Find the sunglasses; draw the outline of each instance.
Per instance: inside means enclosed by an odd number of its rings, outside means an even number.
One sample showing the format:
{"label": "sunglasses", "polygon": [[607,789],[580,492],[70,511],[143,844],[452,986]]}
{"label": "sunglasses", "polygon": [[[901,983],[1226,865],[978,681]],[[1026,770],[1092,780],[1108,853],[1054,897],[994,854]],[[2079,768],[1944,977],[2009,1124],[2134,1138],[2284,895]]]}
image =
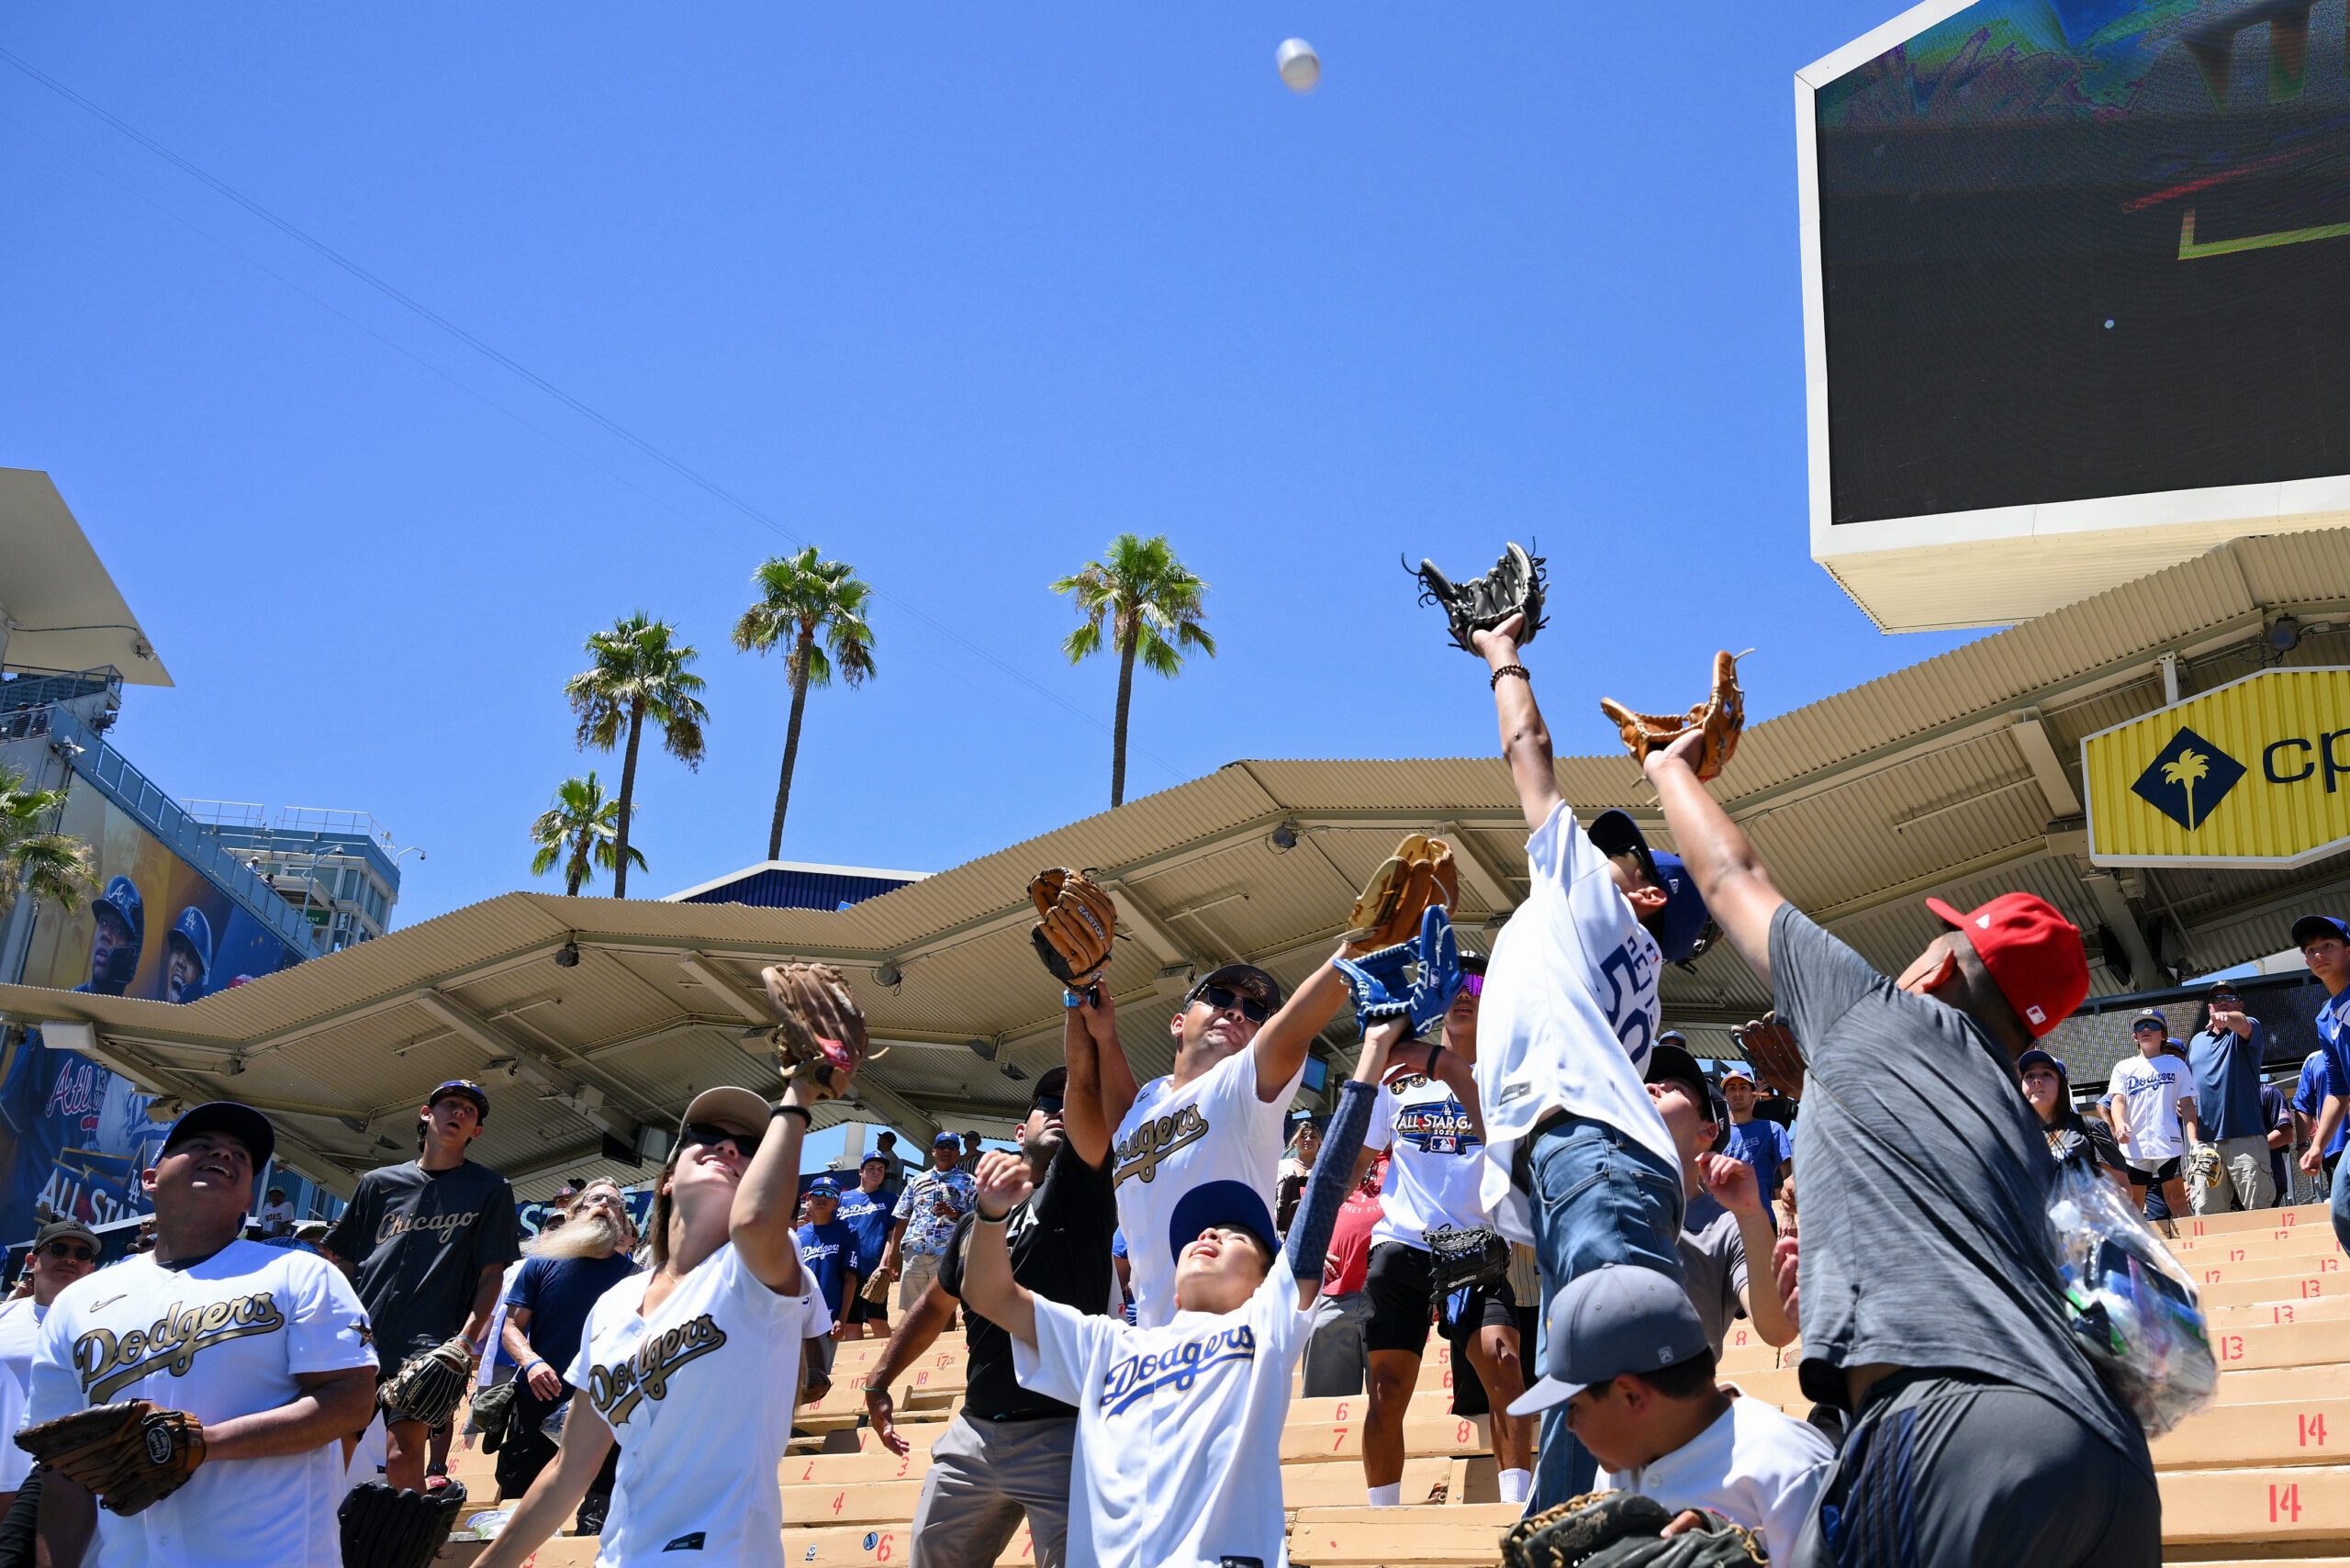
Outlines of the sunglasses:
{"label": "sunglasses", "polygon": [[82,1262],[95,1261],[97,1252],[84,1245],[60,1240],[50,1243],[40,1249],[47,1256]]}
{"label": "sunglasses", "polygon": [[1484,975],[1469,972],[1461,977],[1460,993],[1472,997],[1481,997],[1484,983]]}
{"label": "sunglasses", "polygon": [[682,1130],[685,1142],[713,1148],[722,1143],[733,1143],[742,1156],[747,1159],[755,1155],[762,1140],[758,1135],[739,1132],[733,1129],[707,1124],[687,1124]]}
{"label": "sunglasses", "polygon": [[2149,1021],[2142,1021],[2132,1025],[2132,1033],[2159,1032],[2164,1030],[2165,1025]]}
{"label": "sunglasses", "polygon": [[1272,1010],[1267,1002],[1220,985],[1213,985],[1203,988],[1196,999],[1216,1011],[1237,1010],[1251,1023],[1261,1025],[1270,1017]]}
{"label": "sunglasses", "polygon": [[1047,1095],[1039,1095],[1034,1100],[1032,1109],[1044,1112],[1049,1114],[1059,1114],[1064,1112],[1065,1101],[1062,1096]]}

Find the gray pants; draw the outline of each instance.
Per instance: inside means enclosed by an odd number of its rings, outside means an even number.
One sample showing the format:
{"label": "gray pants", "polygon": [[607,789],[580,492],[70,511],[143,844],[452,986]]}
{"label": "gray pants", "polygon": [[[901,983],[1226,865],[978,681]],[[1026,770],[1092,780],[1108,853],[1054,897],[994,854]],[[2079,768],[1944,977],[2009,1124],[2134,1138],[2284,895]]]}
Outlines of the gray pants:
{"label": "gray pants", "polygon": [[1076,1422],[1073,1417],[994,1423],[958,1415],[933,1447],[912,1525],[910,1568],[990,1568],[1013,1537],[1024,1511],[1028,1521],[1035,1561],[1042,1568],[1062,1568],[1066,1558]]}
{"label": "gray pants", "polygon": [[1855,1420],[1820,1495],[1818,1506],[1786,1562],[1810,1568],[2155,1568],[2162,1562],[2161,1502],[2145,1449],[2126,1457],[2061,1405],[2020,1387],[1987,1380],[1926,1374],[1874,1394]]}
{"label": "gray pants", "polygon": [[1371,1302],[1366,1291],[1319,1297],[1303,1361],[1303,1397],[1351,1397],[1364,1393],[1367,1361],[1364,1335],[1371,1316]]}
{"label": "gray pants", "polygon": [[2189,1193],[2193,1212],[2198,1215],[2267,1208],[2275,1203],[2277,1195],[2266,1137],[2255,1134],[2220,1140],[2216,1145],[2221,1167],[2218,1178],[2209,1188],[2190,1182]]}

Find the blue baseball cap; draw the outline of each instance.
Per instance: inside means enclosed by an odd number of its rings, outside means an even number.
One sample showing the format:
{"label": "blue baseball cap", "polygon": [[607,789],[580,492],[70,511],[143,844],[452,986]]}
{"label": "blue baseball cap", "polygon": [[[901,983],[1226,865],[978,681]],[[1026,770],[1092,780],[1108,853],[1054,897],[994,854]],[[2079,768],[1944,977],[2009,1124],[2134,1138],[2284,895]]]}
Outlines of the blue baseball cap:
{"label": "blue baseball cap", "polygon": [[942,1130],[934,1136],[931,1145],[933,1148],[961,1148],[961,1140],[957,1135],[950,1131]]}
{"label": "blue baseball cap", "polygon": [[834,1179],[828,1176],[820,1176],[811,1182],[806,1192],[806,1196],[837,1198],[840,1193],[839,1186]]}
{"label": "blue baseball cap", "polygon": [[1179,1261],[1183,1249],[1210,1226],[1229,1226],[1247,1230],[1265,1246],[1269,1253],[1278,1253],[1280,1245],[1272,1214],[1260,1194],[1247,1183],[1229,1180],[1205,1182],[1187,1192],[1173,1208],[1169,1235],[1170,1258]]}
{"label": "blue baseball cap", "polygon": [[1586,1389],[1627,1374],[1649,1374],[1707,1353],[1711,1345],[1683,1285],[1669,1275],[1637,1264],[1605,1265],[1577,1276],[1552,1297],[1547,1317],[1543,1370],[1546,1375],[1507,1407],[1512,1416],[1527,1416],[1561,1404]]}
{"label": "blue baseball cap", "polygon": [[1605,856],[1633,853],[1651,880],[1667,893],[1667,903],[1653,931],[1666,962],[1681,962],[1690,957],[1711,919],[1704,901],[1682,859],[1673,853],[1652,851],[1638,824],[1622,810],[1609,810],[1595,819],[1587,831],[1593,845]]}

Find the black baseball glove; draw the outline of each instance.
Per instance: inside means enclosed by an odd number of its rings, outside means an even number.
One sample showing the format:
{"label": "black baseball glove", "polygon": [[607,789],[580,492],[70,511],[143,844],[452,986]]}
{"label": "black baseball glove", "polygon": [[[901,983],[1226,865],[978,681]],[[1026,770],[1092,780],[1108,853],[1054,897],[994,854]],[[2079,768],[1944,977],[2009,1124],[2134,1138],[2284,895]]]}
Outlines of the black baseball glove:
{"label": "black baseball glove", "polygon": [[1414,574],[1421,583],[1420,602],[1438,605],[1445,612],[1452,643],[1464,651],[1475,653],[1470,633],[1492,629],[1522,611],[1525,624],[1516,639],[1520,647],[1529,644],[1546,622],[1543,611],[1547,577],[1545,560],[1514,543],[1507,545],[1494,566],[1480,577],[1459,583],[1451,582],[1432,561],[1425,559]]}
{"label": "black baseball glove", "polygon": [[1712,1512],[1700,1513],[1698,1528],[1665,1540],[1661,1533],[1678,1513],[1639,1494],[1613,1491],[1585,1495],[1518,1522],[1503,1539],[1502,1554],[1505,1568],[1741,1568],[1768,1562],[1752,1534]]}

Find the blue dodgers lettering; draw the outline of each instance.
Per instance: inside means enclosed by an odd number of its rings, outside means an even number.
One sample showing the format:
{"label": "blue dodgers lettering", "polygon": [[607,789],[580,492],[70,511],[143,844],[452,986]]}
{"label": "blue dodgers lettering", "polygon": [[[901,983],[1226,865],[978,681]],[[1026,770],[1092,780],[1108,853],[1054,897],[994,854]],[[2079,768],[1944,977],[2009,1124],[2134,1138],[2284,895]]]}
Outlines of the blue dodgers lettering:
{"label": "blue dodgers lettering", "polygon": [[1103,1380],[1102,1414],[1115,1416],[1138,1400],[1162,1387],[1172,1387],[1178,1392],[1188,1392],[1203,1373],[1218,1365],[1255,1360],[1256,1346],[1252,1330],[1245,1325],[1189,1339],[1160,1353],[1133,1357],[1112,1365]]}

